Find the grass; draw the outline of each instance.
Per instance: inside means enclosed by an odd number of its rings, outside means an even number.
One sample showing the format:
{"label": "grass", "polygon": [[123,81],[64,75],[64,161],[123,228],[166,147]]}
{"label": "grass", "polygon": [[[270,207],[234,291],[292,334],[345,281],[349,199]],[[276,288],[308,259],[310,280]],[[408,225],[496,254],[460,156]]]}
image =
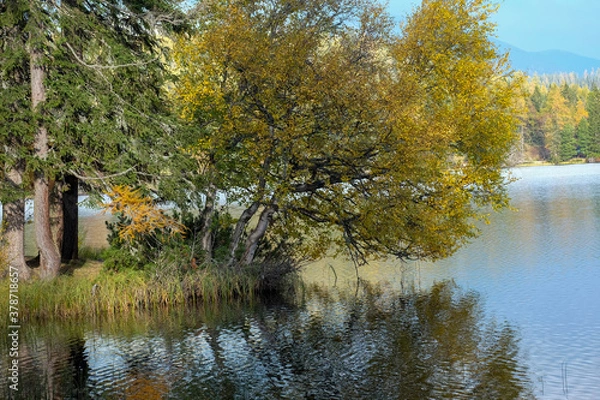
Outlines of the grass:
{"label": "grass", "polygon": [[[100,261],[88,261],[84,263],[66,265],[64,274],[50,281],[36,280],[19,283],[19,317],[21,321],[35,320],[85,318],[96,316],[112,316],[159,308],[170,308],[201,302],[216,303],[239,297],[251,300],[260,287],[260,280],[258,274],[250,269],[243,271],[234,271],[230,269],[211,266],[185,272],[168,265],[148,271],[132,270],[113,272],[104,270]],[[0,282],[0,298],[9,299],[9,281],[3,278]],[[6,307],[1,307],[0,319],[6,321],[8,317]]]}
{"label": "grass", "polygon": [[80,243],[79,246],[78,257],[83,260],[102,260],[102,255],[106,248],[98,248],[84,245]]}
{"label": "grass", "polygon": [[[124,269],[117,272],[108,270],[103,264],[104,249],[84,244],[86,237],[80,237],[79,260],[64,264],[58,277],[48,281],[37,279],[35,267],[32,281],[19,283],[18,294],[19,322],[30,321],[70,320],[87,319],[98,316],[124,316],[143,311],[181,308],[191,304],[215,304],[240,299],[251,302],[258,292],[272,289],[274,284],[281,283],[289,270],[279,273],[278,266],[266,266],[238,269],[227,268],[219,265],[202,266],[194,269],[188,267],[183,269],[175,257],[158,260],[153,267],[144,270]],[[9,299],[10,282],[7,278],[0,278],[0,299]],[[0,271],[8,270],[6,263],[5,244],[0,239]],[[0,321],[8,321],[8,307],[0,307]]]}

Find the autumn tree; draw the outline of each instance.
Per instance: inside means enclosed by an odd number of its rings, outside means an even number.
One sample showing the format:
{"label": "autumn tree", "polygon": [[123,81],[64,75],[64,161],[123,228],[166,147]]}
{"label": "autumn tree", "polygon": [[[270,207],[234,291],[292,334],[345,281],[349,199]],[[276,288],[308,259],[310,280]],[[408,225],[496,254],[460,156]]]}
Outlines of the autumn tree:
{"label": "autumn tree", "polygon": [[104,267],[118,269],[124,266],[131,267],[141,267],[156,261],[157,256],[169,245],[174,243],[175,236],[179,238],[186,233],[186,227],[158,206],[153,196],[143,192],[141,188],[135,189],[129,186],[117,185],[107,191],[106,196],[109,200],[102,204],[105,213],[109,213],[116,217],[116,221],[108,223],[109,233],[108,241],[111,248],[105,255]]}
{"label": "autumn tree", "polygon": [[564,98],[560,88],[556,85],[551,85],[549,89],[546,104],[542,110],[545,115],[544,121],[545,123],[545,145],[551,160],[556,162],[561,159],[561,143],[564,136],[565,128],[567,128],[566,132],[571,132],[575,124],[566,99]]}
{"label": "autumn tree", "polygon": [[260,246],[268,240],[291,245],[297,256],[320,257],[331,247],[344,251],[360,264],[372,257],[392,255],[402,258],[437,258],[447,256],[477,231],[471,223],[481,216],[480,205],[504,206],[507,201],[501,169],[515,137],[516,120],[513,100],[519,81],[509,77],[506,59],[488,39],[495,28],[488,18],[495,8],[486,1],[425,0],[402,25],[400,35],[394,34],[392,21],[380,4],[370,0],[227,1],[203,1],[196,35],[182,37],[176,47],[180,77],[175,94],[184,117],[204,128],[190,151],[208,164],[209,181],[244,208],[230,239],[230,260],[246,265],[256,261]]}
{"label": "autumn tree", "polygon": [[522,120],[523,135],[525,147],[536,150],[538,159],[557,161],[567,161],[577,156],[588,157],[590,147],[588,101],[590,90],[575,74],[558,74],[550,76],[535,76],[529,78],[529,86],[526,90],[526,113]]}
{"label": "autumn tree", "polygon": [[[166,76],[164,68],[165,47],[157,36],[180,21],[173,1],[62,1],[16,0],[1,3],[2,86],[1,91],[3,119],[1,141],[5,148],[3,163],[6,172],[3,184],[8,196],[2,198],[10,224],[20,228],[8,229],[16,236],[22,237],[21,201],[30,188],[34,196],[36,241],[41,255],[41,276],[52,277],[58,273],[61,258],[70,259],[77,256],[77,197],[80,181],[90,190],[101,188],[117,179],[124,182],[137,181],[141,173],[157,176],[165,170],[165,159],[171,147],[172,125],[169,120],[169,111],[160,91]],[[64,235],[59,228],[53,236],[50,214],[50,196],[53,191],[63,205],[58,223],[65,226]],[[19,264],[22,257],[22,243],[10,241]],[[24,181],[29,175],[32,182]]]}

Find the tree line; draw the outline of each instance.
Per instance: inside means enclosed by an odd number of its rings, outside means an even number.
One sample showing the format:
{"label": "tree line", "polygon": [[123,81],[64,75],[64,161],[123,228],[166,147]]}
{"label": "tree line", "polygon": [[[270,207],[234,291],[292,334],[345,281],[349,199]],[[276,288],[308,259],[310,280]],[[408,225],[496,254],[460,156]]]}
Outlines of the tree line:
{"label": "tree line", "polygon": [[600,86],[600,68],[596,68],[598,69],[586,70],[581,74],[574,72],[564,72],[548,74],[532,74],[531,79],[536,83],[545,86],[549,86],[552,84],[562,85],[563,84],[583,86],[590,88],[594,86]]}
{"label": "tree line", "polygon": [[592,72],[585,80],[571,74],[543,75],[529,78],[525,88],[523,99],[524,112],[521,116],[521,145],[518,149],[518,156],[520,161],[529,160],[543,160],[558,163],[577,158],[592,160],[600,158],[600,90],[596,82],[598,76],[597,72]]}
{"label": "tree line", "polygon": [[[119,218],[111,227],[112,265],[143,267],[167,251],[182,264],[216,264],[228,269],[272,262],[283,269],[281,260],[315,259],[331,251],[344,254],[360,264],[373,257],[438,258],[448,255],[477,232],[472,221],[483,216],[480,206],[502,207],[508,204],[502,168],[515,140],[521,79],[510,74],[507,59],[488,39],[495,27],[488,19],[497,7],[484,0],[426,0],[401,23],[399,32],[383,5],[374,0],[208,0],[194,4],[164,0],[10,1],[0,2],[1,58],[0,132],[2,175],[0,198],[3,205],[4,239],[9,245],[9,261],[26,278],[31,272],[23,256],[24,199],[33,198],[36,242],[40,255],[40,277],[57,277],[61,263],[77,257],[77,194],[82,190],[92,194],[112,193],[109,206]],[[147,209],[164,201],[177,205],[174,217]]]}

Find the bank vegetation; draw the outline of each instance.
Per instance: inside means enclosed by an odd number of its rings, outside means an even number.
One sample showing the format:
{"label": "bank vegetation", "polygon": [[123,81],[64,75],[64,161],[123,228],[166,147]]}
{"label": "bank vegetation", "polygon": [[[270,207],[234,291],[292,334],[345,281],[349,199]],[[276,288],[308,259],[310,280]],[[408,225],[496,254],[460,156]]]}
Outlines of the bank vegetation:
{"label": "bank vegetation", "polygon": [[[170,300],[174,303],[213,291],[199,288],[211,279],[244,295],[297,269],[300,264],[332,253],[361,265],[374,258],[435,259],[448,256],[477,233],[474,222],[486,216],[484,209],[505,207],[508,201],[502,169],[516,139],[522,79],[512,74],[506,58],[490,40],[495,28],[489,18],[497,7],[484,0],[426,0],[397,27],[383,5],[374,0],[251,0],[186,2],[179,6],[174,0],[51,2],[17,0],[2,3],[1,109],[2,179],[0,183],[8,261],[24,281],[36,274],[42,281],[21,287],[34,308],[44,308],[46,294],[56,292],[65,263],[78,258],[78,223],[77,194],[83,189],[117,217],[110,226],[109,249],[103,258],[105,270],[91,286],[67,288],[95,311],[95,297],[112,310]],[[24,258],[25,198],[35,199],[34,222],[40,265],[32,270]],[[175,270],[167,281],[152,276],[168,266]],[[62,306],[41,313],[69,315],[67,298]],[[122,286],[101,280],[109,274],[122,274]],[[162,294],[161,285],[174,286]],[[164,203],[176,212],[164,212]]]}

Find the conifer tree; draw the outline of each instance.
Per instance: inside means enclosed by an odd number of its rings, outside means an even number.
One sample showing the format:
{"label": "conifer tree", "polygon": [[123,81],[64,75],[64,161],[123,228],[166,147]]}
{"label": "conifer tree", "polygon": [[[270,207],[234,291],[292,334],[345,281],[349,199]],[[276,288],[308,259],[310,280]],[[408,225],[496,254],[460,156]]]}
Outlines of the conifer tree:
{"label": "conifer tree", "polygon": [[600,158],[600,89],[597,87],[593,87],[588,96],[587,109],[589,115],[588,119],[589,127],[589,155],[595,158]]}
{"label": "conifer tree", "polygon": [[575,137],[575,128],[571,125],[566,125],[560,132],[560,161],[567,161],[576,156],[577,152]]}
{"label": "conifer tree", "polygon": [[569,106],[570,107],[574,107],[577,103],[577,91],[575,87],[564,82],[562,86],[561,87],[561,93],[564,98]]}
{"label": "conifer tree", "polygon": [[[3,160],[6,171],[3,182],[5,208],[21,209],[18,204],[26,190],[33,190],[35,207],[34,216],[37,244],[40,252],[41,276],[56,277],[60,263],[60,254],[53,238],[50,223],[50,191],[55,188],[66,194],[64,214],[69,227],[60,246],[65,259],[76,256],[76,200],[79,180],[83,179],[89,190],[115,180],[126,182],[136,179],[138,171],[150,176],[159,174],[170,146],[171,128],[168,111],[160,92],[166,77],[163,65],[165,53],[157,34],[170,28],[180,20],[173,0],[68,1],[13,0],[0,3],[2,104],[3,118],[0,140],[5,149]],[[11,242],[20,261],[22,253],[21,244]]]}
{"label": "conifer tree", "polygon": [[552,161],[556,162],[562,159],[561,155],[562,131],[568,125],[573,125],[573,119],[566,100],[562,95],[561,91],[558,86],[553,84],[549,88],[545,107],[541,110],[545,115],[544,121],[545,141],[545,146]]}
{"label": "conifer tree", "polygon": [[533,93],[531,96],[531,100],[537,112],[540,112],[545,105],[546,100],[546,96],[541,92],[540,87],[536,85]]}
{"label": "conifer tree", "polygon": [[588,119],[584,117],[577,126],[576,133],[578,153],[581,157],[587,158],[590,154],[590,148],[591,142],[589,124]]}

